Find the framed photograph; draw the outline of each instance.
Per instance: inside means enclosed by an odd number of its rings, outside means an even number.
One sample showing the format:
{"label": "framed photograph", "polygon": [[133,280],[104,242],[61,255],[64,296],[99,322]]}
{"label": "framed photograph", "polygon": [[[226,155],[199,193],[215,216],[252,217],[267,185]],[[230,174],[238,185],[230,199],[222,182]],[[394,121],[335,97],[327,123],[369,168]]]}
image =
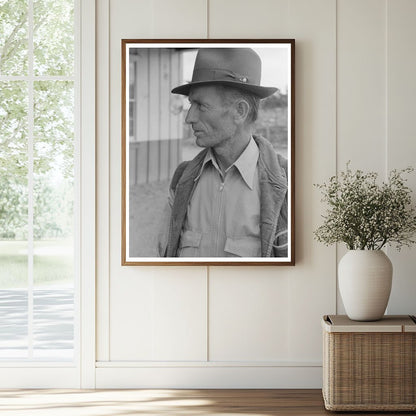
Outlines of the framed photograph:
{"label": "framed photograph", "polygon": [[295,43],[294,39],[240,40],[150,40],[122,39],[122,265],[295,265],[294,221],[295,169]]}

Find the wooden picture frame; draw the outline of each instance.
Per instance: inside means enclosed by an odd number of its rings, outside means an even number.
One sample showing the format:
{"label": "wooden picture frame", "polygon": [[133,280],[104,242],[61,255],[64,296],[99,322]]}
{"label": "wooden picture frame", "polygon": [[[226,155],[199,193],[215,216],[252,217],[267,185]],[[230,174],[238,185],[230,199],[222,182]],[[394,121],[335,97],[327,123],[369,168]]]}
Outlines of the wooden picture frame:
{"label": "wooden picture frame", "polygon": [[[295,265],[295,71],[295,43],[294,39],[236,40],[232,39],[222,40],[173,40],[123,39],[121,43],[122,55],[121,139],[122,157],[122,235],[121,247],[122,265]],[[281,154],[283,158],[277,157],[282,166],[287,163],[285,181],[287,188],[285,200],[286,209],[282,208],[278,219],[273,213],[271,223],[264,226],[271,227],[271,234],[276,240],[265,249],[263,232],[250,241],[250,249],[244,249],[246,243],[242,242],[242,249],[228,250],[228,232],[223,256],[210,252],[206,258],[198,254],[204,252],[201,245],[192,252],[176,248],[169,257],[163,257],[169,252],[164,249],[172,239],[172,222],[170,218],[168,198],[172,204],[172,178],[178,165],[185,160],[192,160],[204,147],[197,147],[189,121],[185,121],[190,104],[185,95],[173,94],[171,90],[180,85],[186,85],[191,79],[197,53],[205,48],[233,48],[226,52],[243,48],[251,48],[259,55],[261,62],[261,86],[275,87],[276,92],[260,101],[258,116],[255,127],[255,134],[266,137],[273,148],[273,152]],[[264,204],[260,202],[261,211],[256,218],[263,218]],[[181,230],[180,242],[189,230]],[[278,232],[281,221],[288,227]],[[261,190],[256,193],[260,199],[265,192]],[[261,231],[265,223],[257,219]],[[198,235],[199,240],[206,238],[204,233]],[[237,82],[251,82],[244,77]],[[260,154],[257,165],[258,170],[262,155]],[[257,181],[260,188],[262,179]],[[277,253],[273,258],[269,253]]]}

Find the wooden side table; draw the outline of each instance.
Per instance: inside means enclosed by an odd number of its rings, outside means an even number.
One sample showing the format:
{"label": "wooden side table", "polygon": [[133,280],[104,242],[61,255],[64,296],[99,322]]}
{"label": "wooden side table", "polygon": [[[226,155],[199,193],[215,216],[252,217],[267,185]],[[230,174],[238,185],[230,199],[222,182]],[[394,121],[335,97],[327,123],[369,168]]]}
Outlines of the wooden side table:
{"label": "wooden side table", "polygon": [[322,323],[323,333],[323,395],[326,409],[337,411],[407,411],[416,410],[416,318],[411,316],[385,316],[382,320],[373,322],[363,322],[351,321],[346,315],[329,315],[323,317]]}

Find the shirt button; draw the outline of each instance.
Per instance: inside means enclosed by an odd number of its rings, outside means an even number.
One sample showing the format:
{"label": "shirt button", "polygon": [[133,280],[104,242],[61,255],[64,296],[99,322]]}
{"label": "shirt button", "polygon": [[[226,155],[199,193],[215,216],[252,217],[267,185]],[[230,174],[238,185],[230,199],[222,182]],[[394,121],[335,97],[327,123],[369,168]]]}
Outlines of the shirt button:
{"label": "shirt button", "polygon": [[220,187],[219,188],[219,189],[221,192],[224,188],[224,183],[221,183]]}

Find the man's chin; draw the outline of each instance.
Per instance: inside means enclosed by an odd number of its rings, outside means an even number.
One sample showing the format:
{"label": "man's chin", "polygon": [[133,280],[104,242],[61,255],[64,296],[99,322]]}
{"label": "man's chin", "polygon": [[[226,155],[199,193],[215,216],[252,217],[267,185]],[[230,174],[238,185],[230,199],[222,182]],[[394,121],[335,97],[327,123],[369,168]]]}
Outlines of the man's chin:
{"label": "man's chin", "polygon": [[202,138],[198,137],[196,137],[196,145],[199,147],[208,147],[207,145]]}

